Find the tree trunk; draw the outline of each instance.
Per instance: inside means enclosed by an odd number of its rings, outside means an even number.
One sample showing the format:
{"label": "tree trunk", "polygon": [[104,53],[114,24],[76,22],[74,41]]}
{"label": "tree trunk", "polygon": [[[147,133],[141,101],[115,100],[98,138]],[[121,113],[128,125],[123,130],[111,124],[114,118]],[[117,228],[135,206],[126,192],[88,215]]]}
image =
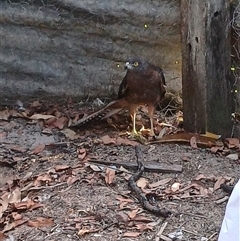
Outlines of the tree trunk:
{"label": "tree trunk", "polygon": [[234,135],[235,137],[240,138],[240,96],[239,92],[240,88],[240,55],[239,57],[240,49],[240,30],[239,32],[240,26],[240,19],[238,11],[239,11],[239,6],[238,8],[239,2],[237,1],[232,1],[231,12],[233,21],[232,22],[232,41],[231,46],[232,44],[232,51],[231,49],[232,55],[232,69],[234,76],[234,84],[233,89],[235,105],[236,123],[235,122]]}
{"label": "tree trunk", "polygon": [[231,136],[232,128],[231,116],[233,104],[231,90],[231,66],[230,15],[230,2],[227,0],[203,0],[199,1],[191,0],[181,0],[181,6],[182,28],[182,56],[183,60],[182,69],[183,99],[184,125],[186,131],[193,132],[204,133],[207,131],[222,135],[222,137]]}

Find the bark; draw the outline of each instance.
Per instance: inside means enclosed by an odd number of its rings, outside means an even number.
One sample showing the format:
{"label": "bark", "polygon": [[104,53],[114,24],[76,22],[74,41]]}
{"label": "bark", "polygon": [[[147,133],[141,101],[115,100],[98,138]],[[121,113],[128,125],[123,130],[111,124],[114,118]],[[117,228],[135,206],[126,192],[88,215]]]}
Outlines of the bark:
{"label": "bark", "polygon": [[230,136],[232,129],[231,114],[233,110],[233,104],[231,90],[232,88],[231,65],[230,17],[230,2],[227,0],[205,0],[201,1],[187,0],[182,0],[181,6],[182,26],[182,56],[183,60],[182,69],[183,99],[184,126],[187,131],[192,132],[204,133],[207,131],[219,134],[223,137]]}

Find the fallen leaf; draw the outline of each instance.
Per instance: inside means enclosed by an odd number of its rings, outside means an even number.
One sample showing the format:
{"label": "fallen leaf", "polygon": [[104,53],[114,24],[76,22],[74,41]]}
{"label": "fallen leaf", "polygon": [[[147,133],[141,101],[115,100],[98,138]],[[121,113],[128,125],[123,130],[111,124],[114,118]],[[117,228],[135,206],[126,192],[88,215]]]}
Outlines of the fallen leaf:
{"label": "fallen leaf", "polygon": [[81,160],[83,160],[86,156],[87,153],[85,148],[80,148],[82,149],[78,149],[78,158]]}
{"label": "fallen leaf", "polygon": [[42,227],[48,227],[53,225],[53,219],[51,218],[37,217],[37,218],[33,220],[29,220],[28,223],[29,226],[37,228]]}
{"label": "fallen leaf", "polygon": [[28,150],[22,146],[12,146],[8,148],[11,149],[9,150],[16,151],[22,153],[26,152]]}
{"label": "fallen leaf", "polygon": [[139,143],[135,141],[119,137],[116,139],[116,144],[119,145],[127,145],[134,146],[139,145]]}
{"label": "fallen leaf", "polygon": [[193,179],[196,180],[206,179],[206,178],[204,174],[200,174],[195,178]]}
{"label": "fallen leaf", "polygon": [[21,220],[23,216],[17,212],[12,212],[12,214],[11,215],[14,221]]}
{"label": "fallen leaf", "polygon": [[116,217],[119,222],[123,222],[126,223],[130,220],[129,219],[128,215],[123,212],[117,212],[116,215]]}
{"label": "fallen leaf", "polygon": [[166,184],[172,180],[172,178],[167,178],[160,180],[156,182],[148,184],[148,187],[152,189],[153,188],[154,188],[165,185]]}
{"label": "fallen leaf", "polygon": [[139,210],[140,209],[136,209],[132,210],[132,211],[127,213],[128,217],[132,220],[135,218]]}
{"label": "fallen leaf", "polygon": [[136,183],[139,188],[143,189],[147,186],[148,182],[149,181],[145,178],[142,177],[138,179]]}
{"label": "fallen leaf", "polygon": [[185,162],[189,162],[190,160],[191,159],[187,156],[183,155],[182,157],[182,161]]}
{"label": "fallen leaf", "polygon": [[143,222],[149,222],[153,220],[149,217],[140,215],[136,215],[134,219],[134,221]]}
{"label": "fallen leaf", "polygon": [[42,104],[38,101],[33,101],[31,105],[30,106],[31,108],[35,108],[42,107]]}
{"label": "fallen leaf", "polygon": [[238,153],[232,153],[234,154],[230,154],[226,156],[228,158],[234,161],[237,161],[239,158]]}
{"label": "fallen leaf", "polygon": [[68,118],[63,116],[59,118],[54,118],[51,120],[49,119],[46,124],[50,127],[53,128],[57,128],[61,130],[66,126],[68,122]]}
{"label": "fallen leaf", "polygon": [[204,196],[207,196],[208,195],[210,190],[207,188],[200,186],[199,185],[200,194]]}
{"label": "fallen leaf", "polygon": [[84,236],[85,234],[97,232],[100,230],[98,229],[82,229],[78,231],[78,236]]}
{"label": "fallen leaf", "polygon": [[37,114],[33,114],[35,115],[30,116],[29,119],[36,120],[41,120],[39,119],[46,120],[51,118],[55,118],[56,120],[56,117],[52,115]]}
{"label": "fallen leaf", "polygon": [[181,189],[179,189],[179,193],[181,193],[193,187],[195,185],[192,183],[189,185],[188,185]]}
{"label": "fallen leaf", "polygon": [[[97,221],[96,220],[96,216],[92,215],[90,216],[82,217],[78,217],[74,218],[74,220],[71,219],[71,221],[77,222],[76,224],[76,228],[82,227],[82,223],[85,222]],[[87,210],[85,210],[83,211],[87,212]],[[77,226],[80,225],[79,227]]]}
{"label": "fallen leaf", "polygon": [[27,201],[23,201],[16,203],[15,203],[12,205],[16,208],[14,209],[21,210],[30,209],[31,207],[32,206],[36,203],[30,199],[25,200]]}
{"label": "fallen leaf", "polygon": [[26,117],[27,118],[28,117],[26,112],[19,112],[16,110],[13,109],[9,111],[11,117]]}
{"label": "fallen leaf", "polygon": [[153,231],[154,226],[150,225],[152,224],[147,224],[141,223],[140,224],[136,224],[136,228],[142,232],[146,230],[150,230]]}
{"label": "fallen leaf", "polygon": [[224,184],[226,180],[226,179],[222,177],[219,177],[215,183],[214,186],[213,190],[215,191],[216,190],[220,188],[221,184]]}
{"label": "fallen leaf", "polygon": [[70,168],[70,166],[66,165],[58,165],[54,167],[55,171],[58,172],[66,170]]}
{"label": "fallen leaf", "polygon": [[212,147],[210,148],[212,149],[210,149],[212,153],[216,154],[218,151],[222,151],[224,149],[222,147],[214,146]]}
{"label": "fallen leaf", "polygon": [[0,241],[5,241],[3,240],[7,237],[4,233],[0,232]]}
{"label": "fallen leaf", "polygon": [[11,230],[15,228],[15,226],[14,222],[11,222],[11,224],[8,220],[7,222],[6,220],[5,225],[2,231],[3,233]]}
{"label": "fallen leaf", "polygon": [[112,183],[115,176],[115,170],[108,168],[106,169],[105,180],[106,184],[111,184]]}
{"label": "fallen leaf", "polygon": [[10,114],[9,110],[7,109],[0,111],[0,120],[8,120],[11,115]]}
{"label": "fallen leaf", "polygon": [[49,182],[53,180],[52,179],[49,174],[41,174],[43,175],[39,175],[36,180],[45,182]]}
{"label": "fallen leaf", "polygon": [[55,115],[58,119],[59,118],[63,117],[61,112],[60,111],[56,109],[53,113],[47,113],[50,114],[54,114],[54,117]]}
{"label": "fallen leaf", "polygon": [[76,123],[79,119],[84,117],[88,115],[84,115],[84,113],[72,113],[69,125],[67,126],[71,126],[71,124]]}
{"label": "fallen leaf", "polygon": [[115,139],[114,139],[110,137],[108,136],[110,135],[104,135],[106,136],[102,136],[101,139],[104,145],[105,144],[106,145],[111,144],[115,144],[116,143]]}
{"label": "fallen leaf", "polygon": [[115,198],[120,201],[119,208],[120,210],[124,209],[127,204],[128,206],[128,203],[133,203],[135,202],[131,199],[127,199],[119,197]]}
{"label": "fallen leaf", "polygon": [[[152,144],[171,143],[190,143],[191,138],[194,137],[196,138],[196,144],[201,147],[224,146],[223,145],[222,141],[212,138],[204,136],[197,135],[197,134],[181,132],[182,133],[178,133],[170,135],[166,135],[156,140],[150,141],[144,144]],[[194,140],[193,138],[192,142]]]}
{"label": "fallen leaf", "polygon": [[34,182],[34,186],[41,186],[43,182],[44,183],[48,183],[47,184],[52,181],[52,179],[49,174],[43,174],[39,176],[38,176]]}
{"label": "fallen leaf", "polygon": [[98,172],[102,171],[103,169],[100,167],[96,165],[92,164],[89,165],[89,166],[93,171]]}
{"label": "fallen leaf", "polygon": [[38,203],[33,203],[32,206],[30,206],[29,210],[34,210],[41,207],[44,207],[44,204]]}
{"label": "fallen leaf", "polygon": [[192,136],[190,140],[190,143],[191,147],[196,148],[198,148],[197,145],[196,137],[194,136]]}
{"label": "fallen leaf", "polygon": [[128,203],[129,202],[121,202],[119,205],[119,210],[125,209],[127,207]]}
{"label": "fallen leaf", "polygon": [[16,203],[21,201],[21,192],[19,188],[17,188],[13,191],[11,191],[13,192],[9,195],[8,200],[9,203]]}
{"label": "fallen leaf", "polygon": [[38,154],[44,150],[45,148],[45,144],[40,144],[35,147],[34,148],[32,152],[34,154]]}
{"label": "fallen leaf", "polygon": [[73,177],[68,177],[67,181],[66,181],[68,186],[69,186],[76,182],[77,181],[81,180],[80,179],[80,178],[75,176]]}
{"label": "fallen leaf", "polygon": [[[201,181],[195,181],[192,183],[192,187],[196,189],[197,190],[199,190],[200,195],[205,196],[207,196],[210,192],[211,191],[207,188],[205,186]],[[190,192],[196,195],[198,195],[198,193]]]}
{"label": "fallen leaf", "polygon": [[43,134],[49,135],[53,135],[53,133],[51,129],[49,128],[45,128],[40,132]]}
{"label": "fallen leaf", "polygon": [[29,219],[20,219],[22,220],[17,220],[13,222],[15,227],[19,226],[27,222],[28,222]]}
{"label": "fallen leaf", "polygon": [[8,195],[10,194],[6,193],[5,194],[1,196],[0,203],[0,218],[1,218],[3,214],[7,209],[9,204],[9,200]]}
{"label": "fallen leaf", "polygon": [[163,127],[162,129],[161,127],[161,130],[158,135],[157,137],[158,139],[163,137],[167,132],[168,128],[167,127]]}
{"label": "fallen leaf", "polygon": [[29,171],[31,172],[27,172],[26,175],[21,179],[23,180],[27,180],[33,176],[33,172]]}
{"label": "fallen leaf", "polygon": [[224,179],[225,177],[227,181],[228,179],[228,183],[226,184],[231,185],[233,185],[231,186],[235,185],[236,181],[235,183],[235,178],[233,178],[227,179],[224,175]]}
{"label": "fallen leaf", "polygon": [[184,199],[192,197],[191,196],[189,192],[185,192],[187,193],[183,193],[181,196],[181,199]]}
{"label": "fallen leaf", "polygon": [[115,198],[121,202],[133,203],[135,202],[131,199],[128,199],[119,197]]}
{"label": "fallen leaf", "polygon": [[0,132],[0,140],[3,140],[3,137],[5,139],[7,135],[7,133],[5,132]]}
{"label": "fallen leaf", "polygon": [[70,140],[74,140],[79,138],[79,134],[78,136],[77,133],[74,131],[68,128],[65,129],[60,132],[62,133]]}
{"label": "fallen leaf", "polygon": [[227,138],[226,137],[225,142],[227,146],[227,147],[231,149],[232,148],[239,147],[239,143],[240,145],[239,140],[240,139],[234,138]]}
{"label": "fallen leaf", "polygon": [[19,157],[16,156],[12,157],[12,158],[14,162],[18,162],[22,161],[22,162],[28,159],[27,157]]}
{"label": "fallen leaf", "polygon": [[141,235],[141,233],[137,232],[126,232],[121,236],[124,237],[137,237]]}

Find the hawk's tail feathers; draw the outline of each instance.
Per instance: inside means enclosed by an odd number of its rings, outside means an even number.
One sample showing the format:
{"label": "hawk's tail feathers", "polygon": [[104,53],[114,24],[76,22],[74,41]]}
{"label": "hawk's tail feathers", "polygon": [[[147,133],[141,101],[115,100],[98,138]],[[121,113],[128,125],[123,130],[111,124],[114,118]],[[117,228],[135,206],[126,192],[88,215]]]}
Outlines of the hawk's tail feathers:
{"label": "hawk's tail feathers", "polygon": [[126,108],[127,104],[127,103],[124,99],[120,99],[111,102],[107,105],[105,106],[101,109],[97,111],[96,111],[89,115],[85,117],[70,125],[70,127],[75,127],[83,125],[92,121],[106,119],[117,113],[123,109],[121,108]]}

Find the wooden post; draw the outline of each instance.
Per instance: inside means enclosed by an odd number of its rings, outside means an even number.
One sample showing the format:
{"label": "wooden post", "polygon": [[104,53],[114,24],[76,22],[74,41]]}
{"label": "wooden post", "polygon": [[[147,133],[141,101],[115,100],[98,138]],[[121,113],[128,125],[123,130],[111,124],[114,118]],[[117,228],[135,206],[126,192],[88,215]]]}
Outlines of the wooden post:
{"label": "wooden post", "polygon": [[192,132],[203,133],[207,131],[222,135],[222,137],[230,137],[232,130],[231,114],[233,104],[231,92],[231,54],[230,27],[230,0],[181,0],[182,36],[182,74],[183,96],[184,127],[186,131]]}
{"label": "wooden post", "polygon": [[231,42],[232,48],[232,64],[234,76],[234,85],[233,87],[235,95],[234,97],[235,103],[235,110],[237,122],[235,125],[234,132],[234,136],[240,139],[240,125],[239,121],[240,113],[240,55],[239,57],[240,49],[240,42],[239,21],[239,15],[237,6],[239,5],[239,0],[236,0],[232,1],[231,9],[232,19],[232,44]]}

